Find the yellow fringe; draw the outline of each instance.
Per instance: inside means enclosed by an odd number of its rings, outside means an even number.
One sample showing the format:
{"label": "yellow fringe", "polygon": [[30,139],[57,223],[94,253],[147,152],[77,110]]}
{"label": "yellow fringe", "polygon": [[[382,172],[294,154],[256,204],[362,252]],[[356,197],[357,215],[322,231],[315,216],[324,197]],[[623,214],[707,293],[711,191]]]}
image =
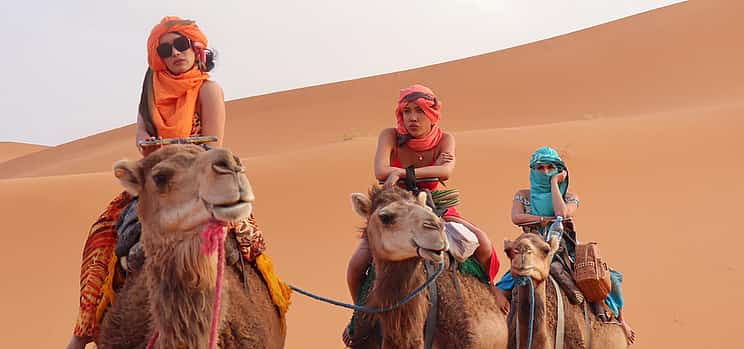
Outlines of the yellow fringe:
{"label": "yellow fringe", "polygon": [[281,316],[285,315],[289,307],[291,295],[291,289],[283,282],[279,279],[274,270],[272,261],[266,253],[263,253],[256,258],[255,262],[258,269],[261,273],[268,286],[273,302],[279,309]]}
{"label": "yellow fringe", "polygon": [[116,266],[118,259],[116,255],[112,252],[112,257],[109,263],[108,268],[108,272],[101,289],[102,294],[102,298],[98,306],[96,314],[96,327],[100,322],[104,314],[108,307],[110,305],[115,301],[116,295],[113,289],[113,284],[116,272]]}

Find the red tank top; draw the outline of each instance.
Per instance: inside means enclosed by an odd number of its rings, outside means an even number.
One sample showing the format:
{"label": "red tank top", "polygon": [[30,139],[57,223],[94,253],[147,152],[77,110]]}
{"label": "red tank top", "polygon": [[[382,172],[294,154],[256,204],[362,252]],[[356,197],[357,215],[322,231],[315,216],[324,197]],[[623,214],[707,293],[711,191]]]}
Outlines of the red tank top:
{"label": "red tank top", "polygon": [[[408,149],[404,154],[404,159],[401,160],[399,146],[396,144],[391,155],[390,166],[403,169],[413,164],[415,168],[416,168],[434,165],[440,153],[440,146],[439,144],[430,150],[422,152],[418,152]],[[417,184],[420,189],[427,189],[430,191],[436,190],[439,184],[438,182],[425,182]]]}

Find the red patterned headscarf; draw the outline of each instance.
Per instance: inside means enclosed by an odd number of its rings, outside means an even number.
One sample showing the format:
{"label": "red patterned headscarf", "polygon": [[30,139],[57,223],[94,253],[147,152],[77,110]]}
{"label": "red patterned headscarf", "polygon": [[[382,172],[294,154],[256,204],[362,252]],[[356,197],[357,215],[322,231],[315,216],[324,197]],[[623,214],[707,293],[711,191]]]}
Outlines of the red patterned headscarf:
{"label": "red patterned headscarf", "polygon": [[[433,92],[427,87],[416,84],[401,90],[397,107],[395,111],[397,124],[396,130],[399,135],[405,137],[406,143],[408,147],[416,151],[425,151],[433,148],[437,146],[441,140],[443,132],[439,126],[441,103],[437,99]],[[421,138],[412,138],[405,127],[403,116],[403,109],[410,103],[414,103],[420,107],[426,116],[432,122],[432,129],[428,134]]]}

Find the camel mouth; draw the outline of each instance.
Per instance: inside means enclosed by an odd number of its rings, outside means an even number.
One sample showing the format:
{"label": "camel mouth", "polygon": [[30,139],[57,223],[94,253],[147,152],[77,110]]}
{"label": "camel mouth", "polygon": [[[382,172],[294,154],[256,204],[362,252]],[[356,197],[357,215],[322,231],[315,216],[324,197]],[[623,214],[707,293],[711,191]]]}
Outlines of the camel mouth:
{"label": "camel mouth", "polygon": [[240,200],[236,202],[228,204],[212,204],[203,199],[206,209],[211,213],[213,218],[219,221],[226,222],[235,222],[245,218],[248,218],[252,212],[252,202],[248,201]]}
{"label": "camel mouth", "polygon": [[444,260],[445,253],[449,250],[449,243],[448,239],[444,238],[438,241],[434,242],[427,240],[421,239],[418,237],[414,237],[410,242],[416,247],[417,253],[420,257],[428,260],[436,262],[440,262]]}
{"label": "camel mouth", "polygon": [[512,274],[518,276],[529,276],[537,269],[534,267],[528,267],[516,268],[512,267],[511,270]]}
{"label": "camel mouth", "polygon": [[417,254],[422,258],[430,261],[437,262],[442,262],[444,259],[444,251],[442,250],[437,250],[427,249],[422,247],[418,247],[417,250]]}

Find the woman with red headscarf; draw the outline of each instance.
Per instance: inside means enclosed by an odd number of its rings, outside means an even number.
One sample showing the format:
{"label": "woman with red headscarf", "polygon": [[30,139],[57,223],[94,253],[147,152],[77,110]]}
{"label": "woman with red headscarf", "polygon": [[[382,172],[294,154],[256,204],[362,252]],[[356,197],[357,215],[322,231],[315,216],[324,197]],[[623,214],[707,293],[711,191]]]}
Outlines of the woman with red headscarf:
{"label": "woman with red headscarf", "polygon": [[[400,91],[398,103],[395,111],[397,127],[384,129],[379,136],[374,163],[375,177],[381,181],[395,182],[407,176],[407,167],[414,166],[416,178],[426,178],[437,177],[441,181],[450,179],[455,167],[455,141],[454,136],[444,131],[439,127],[441,103],[430,89],[421,85],[413,85]],[[474,256],[488,280],[491,284],[499,268],[499,261],[494,248],[487,234],[463,218],[452,204],[443,214],[443,219],[448,222],[456,222],[464,225],[477,236],[479,244]],[[358,301],[363,276],[371,261],[371,255],[366,239],[363,239],[350,259],[347,271],[347,284],[353,300]],[[419,189],[425,189],[436,193],[439,182],[418,183]],[[344,332],[344,342],[349,345],[350,339],[349,332]]]}
{"label": "woman with red headscarf", "polygon": [[[143,140],[162,138],[182,138],[192,136],[215,136],[219,139],[211,145],[221,146],[225,123],[225,108],[222,88],[216,82],[209,80],[209,72],[214,65],[212,52],[207,49],[208,40],[194,21],[168,16],[153,28],[147,41],[148,63],[149,67],[144,79],[137,121],[136,144]],[[115,253],[118,238],[117,223],[121,215],[135,199],[124,191],[116,197],[92,226],[83,251],[80,285],[81,289],[79,313],[72,338],[67,348],[84,348],[96,335],[98,325],[104,313],[115,297],[114,289],[120,286],[129,266]],[[240,227],[232,227],[231,231],[237,239],[242,258],[249,261],[260,255],[265,248],[261,234],[252,218]],[[137,146],[144,157],[159,147],[147,146],[143,147]]]}

